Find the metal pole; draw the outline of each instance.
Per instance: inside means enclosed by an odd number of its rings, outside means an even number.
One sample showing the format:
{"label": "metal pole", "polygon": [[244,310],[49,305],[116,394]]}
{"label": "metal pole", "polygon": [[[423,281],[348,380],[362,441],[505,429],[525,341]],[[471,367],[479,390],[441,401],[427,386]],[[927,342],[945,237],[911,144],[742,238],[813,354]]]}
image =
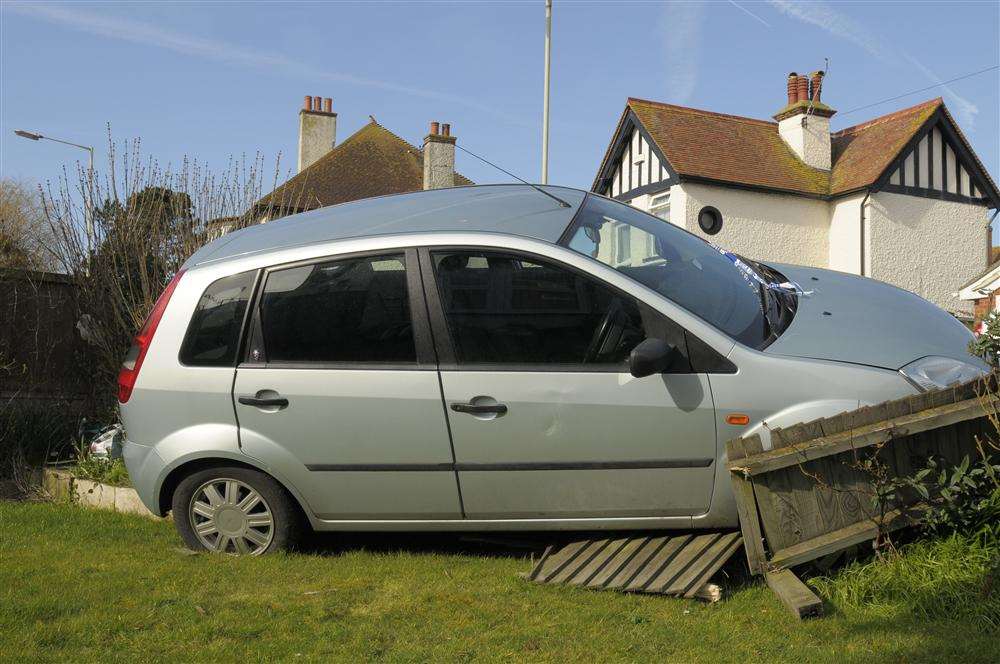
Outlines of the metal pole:
{"label": "metal pole", "polygon": [[83,145],[60,139],[42,135],[34,132],[19,130],[15,130],[14,134],[33,141],[46,140],[67,145],[88,151],[87,190],[84,197],[85,212],[85,229],[87,244],[87,260],[84,271],[89,275],[90,256],[93,247],[94,233],[92,212],[93,202],[94,167],[94,147]]}
{"label": "metal pole", "polygon": [[87,239],[87,272],[89,275],[89,269],[93,248],[94,234],[93,213],[94,173],[94,151],[93,147],[88,147],[89,156],[87,186],[88,190],[85,202],[85,219]]}
{"label": "metal pole", "polygon": [[543,108],[542,149],[541,184],[548,184],[548,156],[549,134],[549,109],[550,87],[551,45],[552,0],[546,0],[546,29],[544,63],[544,85]]}

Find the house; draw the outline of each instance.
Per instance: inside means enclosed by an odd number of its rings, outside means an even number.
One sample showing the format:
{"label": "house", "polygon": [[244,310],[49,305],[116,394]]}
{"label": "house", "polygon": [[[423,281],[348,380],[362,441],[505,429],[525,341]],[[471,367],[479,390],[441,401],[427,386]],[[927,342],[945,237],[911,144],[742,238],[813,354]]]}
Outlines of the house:
{"label": "house", "polygon": [[457,138],[451,134],[450,125],[433,121],[420,149],[381,125],[372,116],[369,122],[341,143],[336,142],[337,115],[332,109],[332,98],[305,96],[303,108],[299,112],[297,173],[258,201],[249,212],[249,219],[243,222],[239,218],[228,217],[210,221],[210,233],[215,236],[221,235],[242,223],[262,223],[288,215],[327,206],[375,196],[454,186],[471,185],[472,181],[455,171],[455,154]]}
{"label": "house", "polygon": [[1000,311],[1000,260],[993,263],[983,272],[964,284],[957,294],[958,298],[963,301],[972,303],[974,320],[973,330],[978,334],[982,332],[984,328],[983,323],[990,313]]}
{"label": "house", "polygon": [[836,111],[821,100],[823,71],[807,77],[793,73],[787,78],[787,102],[774,116],[774,122],[632,98],[627,101],[591,189],[631,204],[749,258],[822,267],[877,278],[914,292],[950,311],[967,314],[972,306],[955,295],[962,285],[987,266],[991,242],[986,209],[1000,207],[1000,193],[940,97],[833,133],[829,124]]}

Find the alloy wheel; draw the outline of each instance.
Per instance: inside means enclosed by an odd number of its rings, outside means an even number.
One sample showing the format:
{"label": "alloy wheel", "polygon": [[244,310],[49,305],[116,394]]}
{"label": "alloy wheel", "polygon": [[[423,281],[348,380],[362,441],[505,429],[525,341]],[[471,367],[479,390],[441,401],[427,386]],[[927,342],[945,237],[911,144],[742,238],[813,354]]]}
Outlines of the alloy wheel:
{"label": "alloy wheel", "polygon": [[215,478],[201,485],[192,496],[189,508],[189,518],[196,535],[203,546],[210,551],[249,555],[259,555],[267,549],[274,537],[274,520],[270,507],[259,492],[244,482],[230,478]]}

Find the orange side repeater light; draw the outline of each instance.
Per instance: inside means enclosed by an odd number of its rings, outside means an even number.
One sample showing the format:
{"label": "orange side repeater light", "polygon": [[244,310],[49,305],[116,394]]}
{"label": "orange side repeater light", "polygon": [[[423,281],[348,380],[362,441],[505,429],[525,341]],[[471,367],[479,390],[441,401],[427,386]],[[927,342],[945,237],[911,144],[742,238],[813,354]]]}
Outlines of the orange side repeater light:
{"label": "orange side repeater light", "polygon": [[745,414],[736,413],[726,416],[726,422],[731,425],[736,425],[741,426],[749,424],[750,420],[749,416]]}

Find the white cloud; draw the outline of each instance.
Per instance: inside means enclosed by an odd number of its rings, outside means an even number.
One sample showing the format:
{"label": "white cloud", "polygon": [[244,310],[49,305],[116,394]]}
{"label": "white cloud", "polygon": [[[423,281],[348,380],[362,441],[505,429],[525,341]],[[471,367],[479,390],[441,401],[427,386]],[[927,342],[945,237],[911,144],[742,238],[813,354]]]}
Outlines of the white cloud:
{"label": "white cloud", "polygon": [[[883,37],[868,28],[860,22],[840,13],[827,3],[821,1],[805,2],[790,0],[768,0],[769,4],[778,11],[792,18],[817,27],[834,36],[852,42],[873,56],[888,64],[900,67],[912,66],[916,68],[934,83],[941,83],[942,79],[914,56],[887,43]],[[970,131],[974,130],[976,117],[980,110],[976,105],[957,93],[950,86],[942,86],[942,90],[956,106],[956,110],[963,125]]]}
{"label": "white cloud", "polygon": [[704,7],[703,3],[680,2],[667,4],[661,18],[661,33],[663,37],[666,62],[666,98],[672,102],[680,104],[688,103],[697,85],[699,70],[699,54],[701,30],[704,17]]}
{"label": "white cloud", "polygon": [[323,69],[257,48],[250,49],[236,44],[173,31],[153,24],[95,12],[71,9],[64,5],[26,4],[6,4],[5,8],[20,14],[62,25],[69,28],[107,38],[160,48],[187,56],[216,61],[231,65],[280,72],[313,80],[326,80],[361,86],[377,88],[430,99],[462,105],[506,119],[515,124],[524,123],[499,111],[495,107],[457,95],[334,71]]}

